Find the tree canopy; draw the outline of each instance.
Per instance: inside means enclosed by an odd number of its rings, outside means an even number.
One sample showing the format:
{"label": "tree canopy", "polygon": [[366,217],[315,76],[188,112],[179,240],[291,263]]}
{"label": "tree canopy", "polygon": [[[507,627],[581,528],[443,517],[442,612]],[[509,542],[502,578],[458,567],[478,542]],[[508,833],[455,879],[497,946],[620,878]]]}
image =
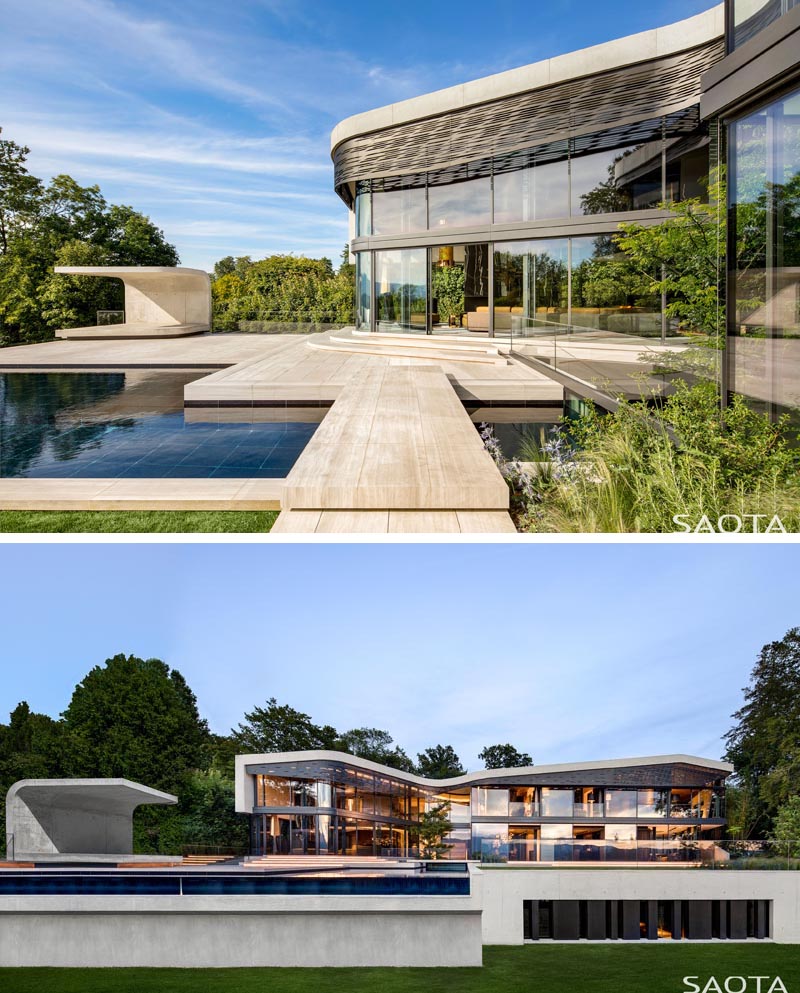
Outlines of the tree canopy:
{"label": "tree canopy", "polygon": [[733,716],[735,723],[725,738],[727,747],[725,758],[734,765],[737,784],[743,795],[740,804],[743,837],[764,837],[781,807],[800,792],[800,628],[792,628],[778,641],[771,642],[763,647],[752,671],[750,685],[743,690],[745,703]]}
{"label": "tree canopy", "polygon": [[130,206],[108,204],[97,185],[82,187],[68,175],[56,175],[48,184],[30,174],[26,164],[30,149],[0,136],[0,346],[47,340],[57,328],[95,324],[98,309],[123,309],[124,296],[120,281],[53,274],[54,265],[178,265],[177,250],[165,240],[163,232],[148,218]]}
{"label": "tree canopy", "polygon": [[202,767],[208,757],[209,733],[206,721],[199,716],[196,699],[182,675],[158,659],[145,659],[119,654],[107,660],[103,666],[95,666],[77,686],[63,715],[64,761],[70,775],[82,777],[125,777],[159,789],[172,789],[189,770]]}
{"label": "tree canopy", "polygon": [[310,716],[287,705],[279,705],[275,697],[271,697],[264,707],[256,707],[244,716],[246,720],[230,733],[238,746],[247,752],[275,752],[333,748],[337,733],[333,727],[315,725]]}
{"label": "tree canopy", "polygon": [[432,779],[443,779],[463,775],[467,771],[462,765],[460,759],[451,745],[435,745],[418,754],[417,770],[421,776]]}
{"label": "tree canopy", "polygon": [[245,330],[250,322],[269,322],[346,323],[352,321],[354,301],[353,266],[343,259],[336,273],[329,258],[316,259],[290,255],[275,255],[255,262],[249,257],[226,257],[215,263],[212,290],[214,328],[221,330]]}
{"label": "tree canopy", "polygon": [[479,760],[483,761],[486,769],[493,769],[523,767],[533,765],[533,760],[528,753],[518,751],[512,744],[497,744],[485,746],[478,756]]}

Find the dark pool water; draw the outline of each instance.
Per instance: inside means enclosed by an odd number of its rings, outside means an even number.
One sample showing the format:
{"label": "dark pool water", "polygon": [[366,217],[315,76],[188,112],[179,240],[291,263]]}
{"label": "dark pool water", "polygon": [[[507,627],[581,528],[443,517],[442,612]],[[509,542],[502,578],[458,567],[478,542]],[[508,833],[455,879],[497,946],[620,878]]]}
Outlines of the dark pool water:
{"label": "dark pool water", "polygon": [[[204,374],[198,370],[188,372],[135,371],[107,373],[0,373],[0,477],[81,478],[194,478],[285,477],[313,434],[318,424],[293,420],[291,407],[272,411],[224,410],[192,410],[183,415],[183,386]],[[266,423],[254,420],[256,416],[276,419]]]}

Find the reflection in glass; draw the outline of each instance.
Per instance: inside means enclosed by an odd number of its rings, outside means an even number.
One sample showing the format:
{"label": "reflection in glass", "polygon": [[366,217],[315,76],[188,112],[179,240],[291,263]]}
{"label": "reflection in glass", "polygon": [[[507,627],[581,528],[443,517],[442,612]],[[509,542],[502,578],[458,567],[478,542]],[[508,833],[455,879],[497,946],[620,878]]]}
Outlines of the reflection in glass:
{"label": "reflection in glass", "polygon": [[733,14],[732,36],[731,41],[732,49],[736,49],[784,14],[799,4],[800,0],[732,0]]}
{"label": "reflection in glass", "polygon": [[496,333],[510,330],[515,317],[528,326],[535,320],[537,326],[545,327],[551,323],[566,323],[568,319],[568,239],[538,239],[528,241],[496,243],[494,255],[494,324]]}
{"label": "reflection in glass", "polygon": [[356,254],[356,324],[357,328],[368,330],[371,328],[371,303],[372,281],[372,255],[368,252],[361,252]]}
{"label": "reflection in glass", "polygon": [[[634,209],[631,193],[628,187],[621,182],[618,176],[624,176],[624,158],[634,150],[631,149],[616,149],[607,151],[592,153],[570,158],[571,215],[612,213]],[[660,168],[657,185],[659,198],[661,191]],[[660,164],[660,146],[658,152]]]}
{"label": "reflection in glass", "polygon": [[557,144],[494,159],[494,223],[528,222],[550,218],[567,216],[569,212],[569,181],[567,155],[567,141]]}
{"label": "reflection in glass", "polygon": [[424,248],[375,252],[374,273],[378,330],[426,330],[427,280],[427,254]]}
{"label": "reflection in glass", "polygon": [[610,236],[572,238],[572,282],[571,323],[576,326],[610,333],[660,339],[662,332],[661,298],[651,290],[652,280],[647,278],[616,249]]}
{"label": "reflection in glass", "polygon": [[573,813],[573,797],[574,791],[570,788],[541,787],[540,794],[540,808],[542,817],[557,817],[564,816],[571,817]]}
{"label": "reflection in glass", "polygon": [[355,222],[356,236],[361,237],[372,235],[372,207],[371,194],[369,190],[370,185],[370,181],[361,181],[357,183],[357,190],[355,200]]}
{"label": "reflection in glass", "polygon": [[426,192],[424,185],[405,183],[400,180],[386,180],[378,179],[372,181],[372,232],[375,236],[424,231],[427,226]]}
{"label": "reflection in glass", "polygon": [[474,168],[468,164],[451,169],[428,173],[428,208],[430,229],[483,225],[491,223],[491,178],[489,174],[476,176]]}
{"label": "reflection in glass", "polygon": [[[631,817],[635,818],[637,810],[637,790],[606,789],[605,794],[606,816],[610,818]],[[615,832],[619,826],[614,824]]]}
{"label": "reflection in glass", "polygon": [[472,825],[472,847],[474,852],[486,861],[503,861],[508,858],[509,846],[508,825],[500,823],[477,823]]}
{"label": "reflection in glass", "polygon": [[638,817],[666,817],[667,813],[669,798],[669,792],[660,790],[646,789],[638,791]]}
{"label": "reflection in glass", "polygon": [[732,389],[773,413],[800,405],[800,388],[794,371],[800,361],[800,91],[795,92],[730,125],[731,186],[730,196],[736,253],[731,275],[733,306],[729,321],[729,358]]}
{"label": "reflection in glass", "polygon": [[509,812],[509,793],[508,789],[490,788],[472,788],[472,816],[500,816],[507,817]]}

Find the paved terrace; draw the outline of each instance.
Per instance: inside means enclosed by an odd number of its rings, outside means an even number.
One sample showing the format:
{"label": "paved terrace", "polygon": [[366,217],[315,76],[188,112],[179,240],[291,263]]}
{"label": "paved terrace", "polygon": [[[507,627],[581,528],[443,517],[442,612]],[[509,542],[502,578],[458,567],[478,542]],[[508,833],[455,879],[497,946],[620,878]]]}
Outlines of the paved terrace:
{"label": "paved terrace", "polygon": [[229,334],[151,341],[60,341],[8,348],[0,351],[0,371],[72,371],[156,368],[205,370],[184,388],[188,417],[216,408],[213,419],[226,420],[244,407],[251,416],[284,410],[289,420],[294,409],[331,408],[287,479],[0,479],[0,509],[209,509],[243,510],[284,509],[273,532],[512,532],[507,488],[481,443],[464,405],[561,404],[561,387],[528,366],[506,358],[493,346],[462,351],[436,342],[392,345],[388,350],[375,341],[342,343],[325,336],[265,336]]}

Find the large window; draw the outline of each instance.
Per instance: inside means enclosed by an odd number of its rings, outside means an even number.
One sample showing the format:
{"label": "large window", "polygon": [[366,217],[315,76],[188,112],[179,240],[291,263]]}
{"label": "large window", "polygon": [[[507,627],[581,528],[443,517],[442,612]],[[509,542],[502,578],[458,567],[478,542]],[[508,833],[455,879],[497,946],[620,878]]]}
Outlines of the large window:
{"label": "large window", "polygon": [[508,789],[490,788],[472,788],[472,816],[498,816],[507,817],[509,813],[509,793]]}
{"label": "large window", "polygon": [[427,216],[426,193],[424,182],[415,184],[392,180],[372,180],[372,234],[379,235],[424,231],[427,226]]}
{"label": "large window", "polygon": [[[428,194],[429,226],[432,231],[441,228],[487,225],[491,222],[491,178],[489,174],[475,175],[476,170],[470,164],[428,174]],[[487,172],[485,167],[479,172]]]}
{"label": "large window", "polygon": [[427,254],[424,248],[376,252],[374,258],[374,274],[378,330],[425,330],[427,322]]}
{"label": "large window", "polygon": [[494,223],[530,222],[551,218],[567,216],[569,212],[569,181],[567,157],[567,141],[494,159]]}
{"label": "large window", "polygon": [[795,92],[730,125],[731,169],[730,199],[732,228],[732,312],[729,317],[730,387],[772,412],[779,408],[796,408],[800,403],[800,385],[796,372],[800,358],[800,91]]}
{"label": "large window", "polygon": [[370,252],[361,252],[356,255],[356,324],[358,328],[370,329],[372,304],[371,298],[372,286],[372,257]]}
{"label": "large window", "polygon": [[628,263],[625,257],[618,252],[610,235],[572,239],[571,268],[571,323],[576,326],[617,334],[624,334],[649,338],[660,338],[662,331],[661,302],[660,297],[650,292],[648,282],[637,269]]}
{"label": "large window", "polygon": [[495,332],[511,329],[515,316],[524,325],[545,327],[552,323],[566,323],[568,316],[568,239],[542,240],[499,243],[495,245],[494,260],[494,302]]}

